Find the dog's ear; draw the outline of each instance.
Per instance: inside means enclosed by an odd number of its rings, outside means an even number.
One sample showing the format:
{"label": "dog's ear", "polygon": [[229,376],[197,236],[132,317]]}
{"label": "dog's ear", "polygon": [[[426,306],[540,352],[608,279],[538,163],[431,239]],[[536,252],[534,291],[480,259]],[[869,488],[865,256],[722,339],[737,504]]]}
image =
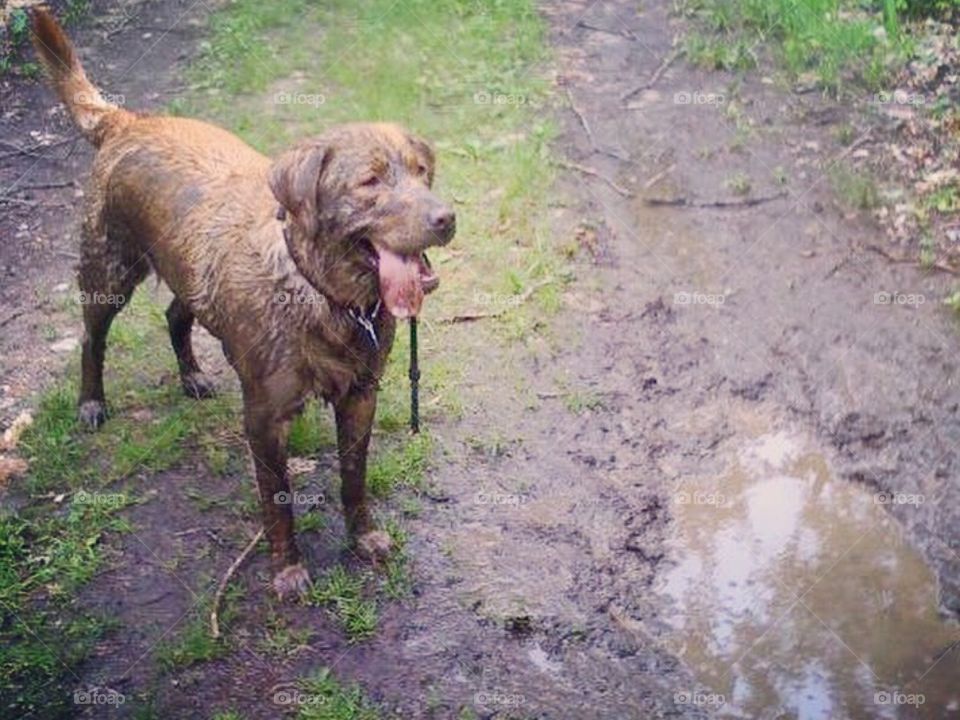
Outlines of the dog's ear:
{"label": "dog's ear", "polygon": [[320,210],[322,187],[320,180],[332,157],[332,151],[326,144],[310,143],[298,146],[282,154],[271,166],[269,177],[270,187],[275,197],[282,207],[293,216],[294,220],[301,226],[308,237],[313,237],[319,229],[318,215]]}
{"label": "dog's ear", "polygon": [[434,177],[435,163],[435,157],[434,152],[430,145],[423,139],[408,132],[407,139],[411,146],[415,151],[419,160],[426,169],[427,183],[429,187],[432,187]]}

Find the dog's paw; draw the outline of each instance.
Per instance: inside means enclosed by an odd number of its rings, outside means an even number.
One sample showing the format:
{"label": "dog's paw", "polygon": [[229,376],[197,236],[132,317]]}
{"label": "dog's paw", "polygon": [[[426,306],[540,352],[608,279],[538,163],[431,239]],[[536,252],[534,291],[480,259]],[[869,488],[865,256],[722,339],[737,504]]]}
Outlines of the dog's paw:
{"label": "dog's paw", "polygon": [[355,550],[358,556],[365,560],[375,562],[384,560],[389,556],[392,546],[392,542],[390,537],[386,532],[375,530],[361,535],[356,538],[355,546]]}
{"label": "dog's paw", "polygon": [[79,406],[77,416],[79,421],[85,425],[88,429],[95,430],[99,428],[106,420],[106,410],[105,405],[102,401],[96,400],[88,400],[82,402]]}
{"label": "dog's paw", "polygon": [[310,580],[308,572],[300,563],[294,565],[290,565],[284,568],[275,576],[272,582],[273,589],[281,600],[290,595],[303,595],[308,589],[310,585]]}
{"label": "dog's paw", "polygon": [[181,381],[184,392],[189,397],[200,400],[214,397],[216,393],[215,385],[211,379],[201,372],[197,372],[182,376]]}

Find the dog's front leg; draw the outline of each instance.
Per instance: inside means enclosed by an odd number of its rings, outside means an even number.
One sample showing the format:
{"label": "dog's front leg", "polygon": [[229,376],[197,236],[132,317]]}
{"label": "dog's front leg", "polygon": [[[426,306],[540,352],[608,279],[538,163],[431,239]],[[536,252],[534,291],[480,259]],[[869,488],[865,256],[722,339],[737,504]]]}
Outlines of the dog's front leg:
{"label": "dog's front leg", "polygon": [[389,553],[391,542],[388,534],[376,529],[367,507],[365,485],[367,454],[376,407],[376,390],[372,388],[353,388],[335,406],[340,466],[342,503],[347,530],[358,554],[370,560],[384,559]]}
{"label": "dog's front leg", "polygon": [[309,576],[306,570],[300,563],[300,553],[294,538],[292,502],[287,472],[287,453],[286,446],[289,433],[290,419],[277,414],[270,402],[245,393],[244,401],[246,434],[253,457],[261,504],[265,534],[269,542],[274,563],[279,569],[273,580],[273,587],[281,599],[286,595],[303,593],[309,585]]}

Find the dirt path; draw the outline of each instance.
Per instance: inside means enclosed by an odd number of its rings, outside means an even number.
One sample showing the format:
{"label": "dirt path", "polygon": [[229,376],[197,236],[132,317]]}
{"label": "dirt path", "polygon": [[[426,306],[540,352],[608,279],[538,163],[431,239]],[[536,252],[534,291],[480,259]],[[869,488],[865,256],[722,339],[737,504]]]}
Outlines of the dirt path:
{"label": "dirt path", "polygon": [[[234,706],[246,719],[278,717],[275,690],[323,664],[405,718],[838,717],[942,716],[954,697],[949,673],[956,670],[955,631],[936,617],[936,599],[952,614],[960,610],[957,461],[956,329],[937,301],[948,290],[947,280],[887,262],[862,247],[879,240],[870,225],[838,208],[825,175],[843,154],[826,119],[844,114],[808,95],[792,97],[752,76],[735,89],[726,77],[693,71],[680,60],[658,73],[680,28],[668,14],[670,3],[613,1],[546,5],[561,83],[581,115],[568,108],[556,150],[623,187],[571,172],[562,178],[556,217],[558,237],[581,227],[594,259],[579,263],[563,309],[542,337],[495,348],[470,324],[455,325],[446,338],[472,360],[465,371],[462,414],[431,427],[438,446],[423,507],[407,524],[414,596],[384,608],[377,634],[370,641],[349,645],[323,609],[274,604],[260,593],[267,562],[257,555],[239,578],[245,589],[229,629],[236,653],[168,673],[147,653],[197,602],[195,577],[219,578],[252,530],[217,504],[235,492],[234,478],[204,481],[211,512],[196,507],[190,466],[148,478],[157,498],[129,510],[138,538],[124,538],[119,563],[91,585],[81,602],[107,610],[128,632],[112,635],[80,673],[79,685],[114,688],[132,699],[120,708],[86,708],[88,717],[132,717],[146,706],[159,717],[191,717]],[[304,536],[312,566],[325,567],[343,557],[336,507],[328,507],[321,530]],[[648,207],[643,196],[706,202],[782,194],[786,196],[743,208]],[[279,656],[263,650],[264,627],[306,632],[303,645]],[[925,706],[901,709],[876,695],[897,690],[926,696]],[[657,73],[655,86],[623,102],[620,95]],[[323,477],[333,475],[333,449],[319,458]],[[877,502],[878,492],[895,493],[895,502]]]}

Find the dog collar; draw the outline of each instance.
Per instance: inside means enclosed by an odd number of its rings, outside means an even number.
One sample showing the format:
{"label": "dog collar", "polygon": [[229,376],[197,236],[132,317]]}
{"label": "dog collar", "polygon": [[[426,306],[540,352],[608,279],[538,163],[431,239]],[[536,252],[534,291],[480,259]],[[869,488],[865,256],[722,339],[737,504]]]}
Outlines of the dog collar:
{"label": "dog collar", "polygon": [[[374,349],[379,350],[380,346],[375,324],[381,308],[382,302],[379,297],[374,305],[365,311],[360,308],[345,306],[335,301],[328,295],[317,289],[332,307],[343,309],[354,320],[371,342]],[[289,228],[286,223],[287,211],[281,205],[276,212],[276,219],[282,223],[282,231],[285,242],[289,250],[291,240]]]}

